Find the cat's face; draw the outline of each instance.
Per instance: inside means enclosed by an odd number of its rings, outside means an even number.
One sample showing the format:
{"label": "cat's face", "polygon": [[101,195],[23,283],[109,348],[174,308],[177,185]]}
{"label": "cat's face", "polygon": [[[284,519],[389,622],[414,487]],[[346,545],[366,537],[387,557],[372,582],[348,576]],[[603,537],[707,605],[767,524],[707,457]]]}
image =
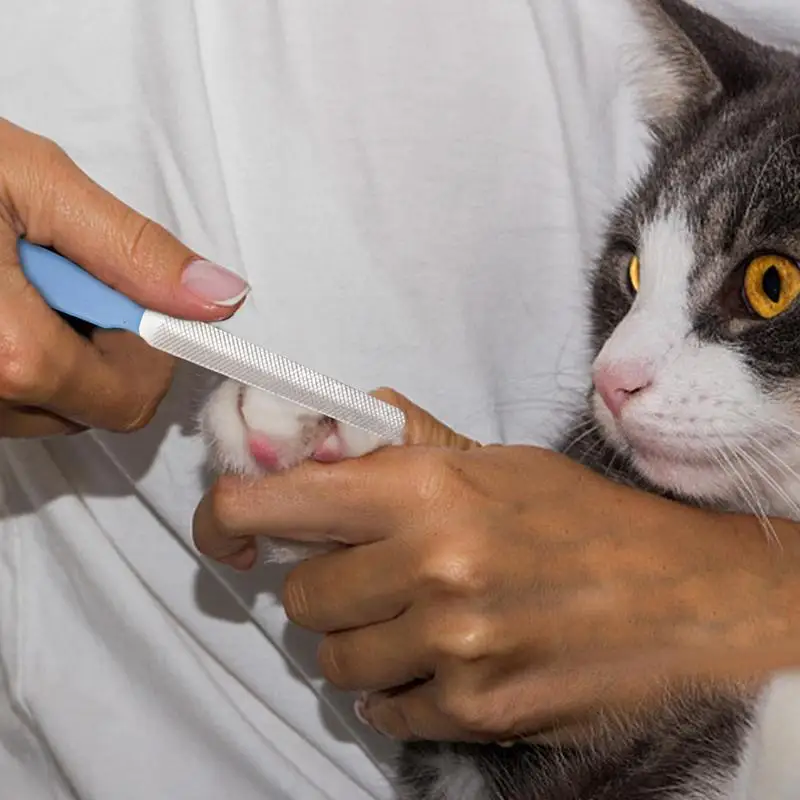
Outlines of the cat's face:
{"label": "cat's face", "polygon": [[[613,216],[593,285],[593,322],[597,355],[593,368],[593,412],[606,437],[653,484],[688,497],[721,501],[729,506],[799,516],[792,498],[800,484],[800,282],[800,62],[736,39],[737,47],[715,48],[740,61],[740,69],[728,60],[703,61],[707,77],[723,75],[714,90],[686,95],[671,128],[662,117],[652,168]],[[705,18],[701,32],[692,24],[694,59],[730,32]],[[664,0],[664,7],[677,13],[678,22],[697,22],[682,4]],[[654,31],[661,36],[683,36],[678,26]]]}

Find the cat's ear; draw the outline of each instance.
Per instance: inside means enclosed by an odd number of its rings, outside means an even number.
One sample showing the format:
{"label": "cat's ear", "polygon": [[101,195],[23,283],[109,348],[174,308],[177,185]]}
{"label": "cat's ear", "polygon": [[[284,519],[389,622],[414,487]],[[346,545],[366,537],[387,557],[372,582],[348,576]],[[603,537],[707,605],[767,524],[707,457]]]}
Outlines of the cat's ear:
{"label": "cat's ear", "polygon": [[637,34],[631,60],[631,77],[636,99],[644,121],[657,133],[666,133],[687,113],[711,103],[722,91],[722,84],[701,52],[679,25],[667,12],[659,0],[630,0],[641,29]]}
{"label": "cat's ear", "polygon": [[632,81],[644,121],[657,133],[667,133],[674,129],[686,116],[709,105],[722,94],[731,95],[756,86],[778,62],[779,56],[777,52],[750,39],[719,20],[680,0],[628,0],[634,10],[639,29],[633,48]]}

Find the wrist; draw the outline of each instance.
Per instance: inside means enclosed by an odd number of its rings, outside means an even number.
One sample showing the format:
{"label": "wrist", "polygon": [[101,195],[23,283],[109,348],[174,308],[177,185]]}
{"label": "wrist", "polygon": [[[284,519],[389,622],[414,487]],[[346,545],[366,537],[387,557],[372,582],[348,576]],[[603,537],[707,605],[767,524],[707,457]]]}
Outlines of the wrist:
{"label": "wrist", "polygon": [[697,626],[692,644],[696,647],[698,672],[709,672],[722,679],[746,680],[764,677],[777,670],[800,666],[800,524],[780,519],[770,520],[774,536],[765,531],[764,523],[754,516],[698,511],[700,524],[693,532],[694,536],[711,544],[706,557],[704,588],[698,592]]}

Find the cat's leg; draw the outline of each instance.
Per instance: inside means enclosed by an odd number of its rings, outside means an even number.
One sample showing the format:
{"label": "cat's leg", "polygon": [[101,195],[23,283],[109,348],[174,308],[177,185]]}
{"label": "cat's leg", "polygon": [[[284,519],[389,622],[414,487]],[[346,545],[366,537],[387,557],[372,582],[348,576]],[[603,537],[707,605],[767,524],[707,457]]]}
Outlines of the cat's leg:
{"label": "cat's leg", "polygon": [[[209,447],[213,468],[220,472],[234,472],[245,475],[258,476],[291,468],[308,459],[330,462],[363,455],[377,448],[381,443],[378,438],[359,429],[335,421],[268,393],[246,387],[232,381],[226,381],[211,394],[201,413],[201,429]],[[265,560],[285,563],[299,560],[330,549],[333,545],[306,545],[269,540],[262,543]]]}

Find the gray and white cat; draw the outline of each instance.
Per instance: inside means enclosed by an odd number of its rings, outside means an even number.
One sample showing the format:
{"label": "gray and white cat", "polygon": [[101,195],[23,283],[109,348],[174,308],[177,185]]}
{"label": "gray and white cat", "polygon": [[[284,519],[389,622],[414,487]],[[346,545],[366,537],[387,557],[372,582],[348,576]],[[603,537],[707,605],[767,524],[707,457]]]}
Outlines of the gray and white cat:
{"label": "gray and white cat", "polygon": [[[593,384],[586,406],[560,449],[592,467],[626,482],[688,502],[800,519],[800,321],[800,137],[800,58],[756,43],[681,0],[631,0],[646,35],[638,57],[637,94],[654,139],[652,164],[611,218],[592,280]],[[405,747],[399,770],[405,796],[418,800],[774,800],[800,795],[800,770],[792,766],[800,753],[800,675],[780,676],[752,697],[744,690],[701,688],[683,698],[674,698],[644,726],[640,721],[588,746],[413,744]],[[204,428],[221,467],[247,472],[290,467],[303,459],[357,456],[374,448],[377,442],[264,394],[227,383],[218,390],[204,411]],[[275,560],[290,560],[308,553],[276,546]]]}

